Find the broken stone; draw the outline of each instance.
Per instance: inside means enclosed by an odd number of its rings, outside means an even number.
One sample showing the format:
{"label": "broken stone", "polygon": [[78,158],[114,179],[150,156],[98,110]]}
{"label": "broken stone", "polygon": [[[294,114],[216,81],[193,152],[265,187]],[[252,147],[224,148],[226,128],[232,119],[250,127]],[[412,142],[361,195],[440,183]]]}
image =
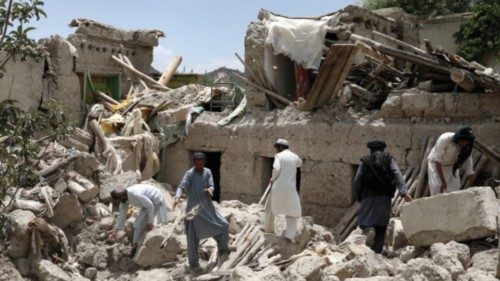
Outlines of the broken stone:
{"label": "broken stone", "polygon": [[[404,205],[401,210],[401,218],[406,236],[411,243],[416,246],[427,246],[439,242],[445,243],[449,241],[461,241],[492,236],[496,234],[497,230],[497,226],[498,204],[494,193],[490,187],[476,187],[465,190],[442,194],[426,198],[419,199]],[[427,219],[430,217],[434,218],[431,220]]]}
{"label": "broken stone", "polygon": [[402,223],[400,219],[395,218],[391,218],[390,222],[389,223],[387,235],[388,245],[393,247],[393,250],[396,250],[400,248],[405,247],[408,243],[408,241],[405,235]]}
{"label": "broken stone", "polygon": [[144,242],[138,251],[134,259],[135,263],[142,267],[155,266],[159,266],[165,263],[175,261],[178,254],[186,249],[182,247],[185,243],[180,242],[183,236],[179,235],[174,235],[169,239],[165,248],[161,249],[160,247],[164,238],[167,234],[172,226],[170,225],[163,225],[147,233],[144,239]]}
{"label": "broken stone", "polygon": [[151,281],[169,281],[174,280],[170,275],[169,271],[167,269],[161,268],[154,268],[156,269],[147,270],[143,270],[137,271],[137,276],[132,280],[135,281],[146,281],[144,280]]}
{"label": "broken stone", "polygon": [[102,201],[107,202],[111,202],[111,196],[110,192],[117,188],[127,188],[133,185],[138,183],[138,175],[133,171],[127,171],[127,172],[114,176],[112,176],[102,181],[100,185],[100,191],[99,196]]}
{"label": "broken stone", "polygon": [[8,224],[10,227],[10,231],[8,231],[8,235],[9,239],[7,247],[7,252],[10,257],[15,258],[19,258],[27,256],[29,251],[31,234],[29,228],[28,223],[36,217],[31,211],[23,210],[19,210],[15,210],[8,215]]}
{"label": "broken stone", "polygon": [[79,263],[98,268],[99,269],[105,269],[107,265],[107,259],[108,257],[107,252],[104,247],[100,247],[96,245],[88,243],[79,243],[76,248],[77,255],[76,257]]}
{"label": "broken stone", "polygon": [[85,269],[84,273],[84,277],[91,280],[94,280],[97,275],[97,269],[94,267],[89,267]]}
{"label": "broken stone", "polygon": [[464,273],[469,264],[470,258],[470,249],[465,245],[452,241],[446,244],[440,243],[433,244],[430,248],[430,254],[431,258],[436,264],[441,266],[448,270],[451,273],[453,280],[457,280],[458,276]]}
{"label": "broken stone", "polygon": [[434,264],[431,260],[422,258],[419,258],[411,260],[406,264],[404,264],[399,267],[398,268],[399,273],[398,277],[403,278],[407,280],[417,280],[440,281],[445,281],[452,280],[451,274],[444,268],[438,265]]}
{"label": "broken stone", "polygon": [[308,256],[302,257],[298,259],[293,263],[285,270],[283,275],[289,280],[319,280],[321,272],[321,268],[325,266],[324,261],[320,257],[313,255],[315,256]]}
{"label": "broken stone", "polygon": [[364,255],[358,256],[353,259],[349,261],[335,264],[328,267],[328,272],[332,273],[338,277],[342,280],[347,278],[358,277],[381,276],[387,276],[392,275],[396,272],[393,266],[384,258],[380,255],[375,254],[374,252],[370,251]]}
{"label": "broken stone", "polygon": [[62,269],[48,260],[43,259],[38,261],[37,261],[34,266],[34,272],[40,281],[67,281],[71,280],[71,277]]}
{"label": "broken stone", "polygon": [[77,221],[83,219],[83,211],[77,196],[69,193],[62,193],[54,207],[54,216],[49,220],[53,223],[58,227],[62,229],[67,227]]}
{"label": "broken stone", "polygon": [[101,220],[99,223],[99,229],[102,230],[110,230],[114,227],[115,223],[115,221],[114,217],[106,217],[102,219]]}
{"label": "broken stone", "polygon": [[2,255],[1,257],[0,255],[0,280],[5,281],[22,281],[24,280],[21,275],[21,273],[17,270],[19,270],[8,258]]}
{"label": "broken stone", "polygon": [[346,281],[404,281],[404,279],[399,277],[380,276],[373,276],[375,277],[357,278],[348,278],[344,280]]}
{"label": "broken stone", "polygon": [[77,171],[82,176],[90,179],[93,175],[95,170],[100,166],[100,163],[98,159],[92,154],[85,152],[77,152],[77,158],[75,161],[75,171]]}
{"label": "broken stone", "polygon": [[477,269],[489,272],[496,272],[498,261],[498,250],[496,249],[493,249],[485,251],[479,252],[473,255],[471,259],[471,266],[475,269]]}
{"label": "broken stone", "polygon": [[246,266],[238,266],[240,267],[236,267],[229,277],[229,281],[256,281],[260,280],[254,272],[253,270]]}
{"label": "broken stone", "polygon": [[286,280],[284,276],[282,274],[280,269],[276,266],[266,266],[265,268],[260,271],[256,273],[258,278],[261,278],[258,280],[275,281],[284,281]]}
{"label": "broken stone", "polygon": [[457,280],[458,281],[476,281],[480,280],[481,281],[497,281],[499,280],[492,275],[487,274],[486,272],[476,271],[474,272],[468,272],[459,276]]}

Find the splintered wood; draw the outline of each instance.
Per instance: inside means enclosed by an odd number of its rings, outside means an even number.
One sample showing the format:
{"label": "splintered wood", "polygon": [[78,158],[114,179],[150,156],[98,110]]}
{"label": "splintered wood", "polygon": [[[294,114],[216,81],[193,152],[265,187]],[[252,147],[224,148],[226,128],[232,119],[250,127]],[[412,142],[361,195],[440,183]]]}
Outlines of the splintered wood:
{"label": "splintered wood", "polygon": [[348,73],[358,49],[352,44],[333,44],[330,48],[324,62],[320,68],[318,77],[314,83],[308,98],[304,107],[307,110],[311,110],[317,107],[335,100],[336,96]]}

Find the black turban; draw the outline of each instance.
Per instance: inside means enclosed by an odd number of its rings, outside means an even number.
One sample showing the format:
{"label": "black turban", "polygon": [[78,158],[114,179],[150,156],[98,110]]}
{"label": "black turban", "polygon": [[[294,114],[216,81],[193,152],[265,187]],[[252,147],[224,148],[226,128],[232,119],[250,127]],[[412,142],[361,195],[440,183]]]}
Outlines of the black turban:
{"label": "black turban", "polygon": [[372,150],[382,150],[386,148],[386,143],[382,141],[378,140],[374,140],[367,143],[367,147]]}

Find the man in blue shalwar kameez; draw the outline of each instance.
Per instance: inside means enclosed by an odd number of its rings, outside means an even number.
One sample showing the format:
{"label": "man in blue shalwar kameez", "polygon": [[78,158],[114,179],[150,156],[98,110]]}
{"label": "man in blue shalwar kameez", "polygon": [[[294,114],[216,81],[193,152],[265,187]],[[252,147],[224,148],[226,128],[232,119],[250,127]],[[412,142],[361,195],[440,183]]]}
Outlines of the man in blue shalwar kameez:
{"label": "man in blue shalwar kameez", "polygon": [[384,152],[386,145],[383,141],[375,141],[368,142],[367,146],[371,152],[369,156],[364,156],[361,160],[355,179],[355,191],[357,200],[361,202],[361,206],[358,212],[357,222],[365,235],[371,227],[375,229],[375,236],[373,246],[370,248],[377,253],[381,253],[383,249],[387,227],[389,221],[391,210],[391,200],[397,187],[400,195],[407,203],[413,199],[407,194],[407,188],[402,175],[396,162],[388,153]]}
{"label": "man in blue shalwar kameez", "polygon": [[196,272],[200,272],[198,250],[200,240],[207,238],[212,237],[217,241],[219,256],[220,257],[229,255],[230,250],[228,246],[229,232],[229,225],[225,218],[216,210],[211,198],[214,191],[214,182],[210,169],[204,167],[206,159],[204,154],[197,152],[193,156],[194,167],[187,171],[177,189],[175,198],[174,207],[180,202],[180,196],[184,190],[187,195],[187,202],[186,213],[196,207],[198,208],[197,215],[191,220],[185,220],[185,227],[187,238],[188,261],[191,268]]}

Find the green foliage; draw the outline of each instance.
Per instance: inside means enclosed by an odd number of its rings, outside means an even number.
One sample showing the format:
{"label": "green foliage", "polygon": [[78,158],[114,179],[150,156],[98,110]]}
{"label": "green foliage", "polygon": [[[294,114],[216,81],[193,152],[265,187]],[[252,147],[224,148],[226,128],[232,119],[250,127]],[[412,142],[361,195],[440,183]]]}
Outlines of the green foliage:
{"label": "green foliage", "polygon": [[73,131],[73,125],[70,119],[68,118],[69,114],[61,104],[54,101],[49,101],[43,104],[39,110],[33,110],[25,111],[16,106],[15,101],[9,99],[0,102],[0,142],[0,206],[9,187],[32,186],[39,182],[40,178],[37,174],[36,169],[34,164],[39,160],[43,153],[44,145],[48,145],[51,141],[62,141]]}
{"label": "green foliage", "polygon": [[408,13],[421,16],[430,17],[455,13],[461,13],[469,11],[471,6],[481,0],[435,0],[437,1],[429,0],[363,0],[362,3],[363,7],[370,9],[377,9],[393,7],[401,7]]}
{"label": "green foliage", "polygon": [[461,25],[460,30],[456,33],[454,35],[459,46],[458,54],[468,60],[474,60],[479,58],[486,53],[492,51],[493,51],[498,59],[500,56],[500,3],[495,1],[484,1],[490,3],[484,3],[476,5],[472,8],[473,17],[467,20]]}
{"label": "green foliage", "polygon": [[40,53],[34,40],[28,37],[28,33],[34,29],[34,27],[25,26],[34,20],[38,21],[42,17],[47,17],[43,9],[44,2],[39,0],[30,0],[26,1],[20,0],[0,0],[0,51],[6,52],[0,60],[0,78],[3,77],[5,64],[10,60],[20,59],[22,61],[29,59],[39,59]]}

